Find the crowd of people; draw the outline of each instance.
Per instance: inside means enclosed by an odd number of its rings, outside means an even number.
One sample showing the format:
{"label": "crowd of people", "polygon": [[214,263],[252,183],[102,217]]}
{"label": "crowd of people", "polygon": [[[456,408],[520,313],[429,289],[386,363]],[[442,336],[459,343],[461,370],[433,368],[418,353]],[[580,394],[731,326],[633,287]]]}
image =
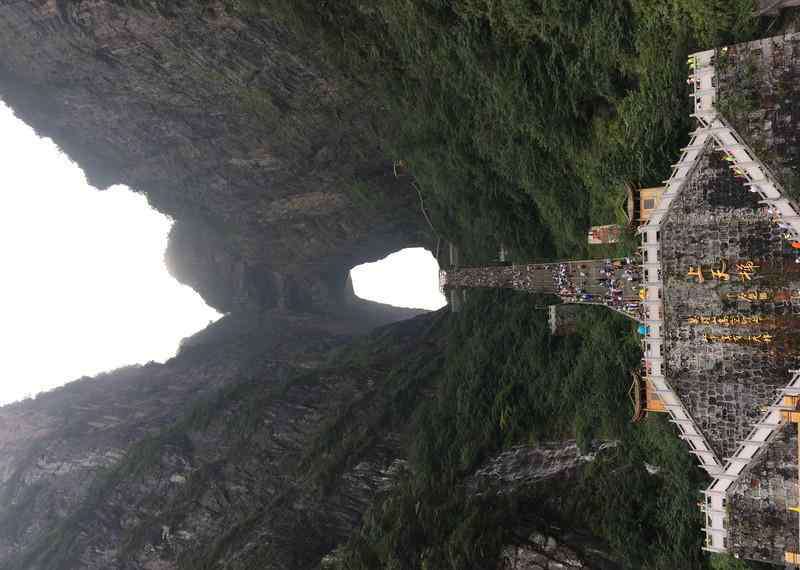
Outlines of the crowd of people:
{"label": "crowd of people", "polygon": [[641,269],[631,258],[615,260],[607,259],[601,263],[561,263],[551,267],[554,289],[564,302],[602,304],[627,314],[633,318],[640,319],[639,283],[641,276]]}
{"label": "crowd of people", "polygon": [[614,260],[565,262],[549,264],[527,264],[483,267],[453,268],[442,272],[441,281],[442,288],[506,288],[543,293],[551,292],[559,296],[565,303],[586,303],[604,305],[624,313],[632,318],[640,320],[639,282],[641,277],[641,268],[632,258]]}

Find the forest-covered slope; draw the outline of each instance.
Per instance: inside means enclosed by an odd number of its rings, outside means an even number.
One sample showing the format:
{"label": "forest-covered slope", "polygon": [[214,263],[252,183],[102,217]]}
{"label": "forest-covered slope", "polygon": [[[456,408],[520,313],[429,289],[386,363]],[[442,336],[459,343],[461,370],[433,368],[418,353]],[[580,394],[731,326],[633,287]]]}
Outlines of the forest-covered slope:
{"label": "forest-covered slope", "polygon": [[501,241],[524,258],[576,256],[585,251],[585,229],[591,223],[606,223],[619,219],[625,184],[657,184],[667,176],[671,159],[688,137],[690,108],[686,80],[686,55],[692,51],[749,39],[774,22],[757,20],[751,0],[697,2],[690,0],[605,0],[598,2],[543,0],[534,2],[466,0],[381,0],[370,2],[347,0],[340,2],[233,2],[239,12],[279,14],[326,45],[328,59],[365,84],[383,103],[398,126],[384,135],[390,150],[407,164],[423,191],[439,230],[478,252]]}

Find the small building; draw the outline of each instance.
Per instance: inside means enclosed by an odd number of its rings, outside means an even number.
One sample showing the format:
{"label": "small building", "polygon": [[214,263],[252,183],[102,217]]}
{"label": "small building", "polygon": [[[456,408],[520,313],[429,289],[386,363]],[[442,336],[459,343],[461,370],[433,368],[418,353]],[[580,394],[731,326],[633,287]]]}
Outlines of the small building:
{"label": "small building", "polygon": [[653,212],[658,208],[660,200],[665,191],[666,187],[661,186],[637,189],[629,189],[628,204],[628,216],[630,221],[634,226],[638,226],[648,221]]}
{"label": "small building", "polygon": [[633,381],[629,391],[629,395],[633,405],[633,413],[632,422],[638,422],[645,418],[651,412],[666,413],[667,409],[665,403],[659,396],[651,381],[646,375],[646,369],[638,372],[632,372]]}
{"label": "small building", "polygon": [[594,245],[616,243],[618,242],[622,233],[622,226],[614,224],[610,225],[592,226],[588,233],[588,245]]}

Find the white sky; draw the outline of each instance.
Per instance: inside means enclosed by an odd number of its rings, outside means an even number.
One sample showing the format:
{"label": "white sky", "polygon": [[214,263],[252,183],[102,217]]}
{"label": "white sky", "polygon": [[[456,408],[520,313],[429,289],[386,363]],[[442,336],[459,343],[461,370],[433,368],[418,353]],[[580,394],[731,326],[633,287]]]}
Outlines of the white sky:
{"label": "white sky", "polygon": [[180,340],[220,317],[190,288],[181,285],[168,274],[162,260],[171,220],[150,208],[145,197],[120,186],[101,192],[89,186],[81,170],[56,148],[51,140],[38,138],[30,128],[14,117],[9,108],[0,102],[0,253],[2,257],[0,279],[0,403],[5,403],[49,389],[74,379],[131,364],[166,360],[175,354]]}
{"label": "white sky", "polygon": [[[0,405],[31,396],[78,378],[132,364],[166,360],[175,355],[180,341],[220,317],[190,288],[179,284],[168,273],[162,259],[172,221],[149,207],[145,197],[119,185],[103,192],[89,186],[81,169],[60,151],[50,139],[41,139],[0,101],[0,285]],[[362,265],[352,270],[354,288],[358,296],[399,306],[438,309],[446,303],[438,288],[438,267],[432,255],[421,247],[398,252],[377,263]]]}
{"label": "white sky", "polygon": [[433,255],[424,248],[408,248],[392,254],[377,262],[359,265],[350,271],[356,295],[362,298],[402,307],[420,308],[434,310],[438,309],[446,304],[445,298],[439,290],[439,267]]}

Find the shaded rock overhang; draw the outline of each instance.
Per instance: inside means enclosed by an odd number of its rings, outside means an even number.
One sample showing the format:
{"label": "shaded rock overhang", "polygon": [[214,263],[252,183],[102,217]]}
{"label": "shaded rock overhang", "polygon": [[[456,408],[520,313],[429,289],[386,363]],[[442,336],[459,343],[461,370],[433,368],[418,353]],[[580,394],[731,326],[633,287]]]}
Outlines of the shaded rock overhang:
{"label": "shaded rock overhang", "polygon": [[152,206],[175,220],[166,257],[169,269],[178,280],[195,288],[210,305],[223,312],[279,308],[316,312],[338,311],[350,297],[346,282],[349,269],[362,262],[373,261],[406,246],[431,245],[409,178],[397,178],[378,134],[379,113],[364,90],[325,62],[315,45],[282,24],[278,17],[228,12],[224,3],[174,2],[135,6],[104,0],[60,2],[49,0],[0,5],[0,98],[41,135],[52,138],[86,172],[89,182],[100,189],[121,183],[147,195]]}

